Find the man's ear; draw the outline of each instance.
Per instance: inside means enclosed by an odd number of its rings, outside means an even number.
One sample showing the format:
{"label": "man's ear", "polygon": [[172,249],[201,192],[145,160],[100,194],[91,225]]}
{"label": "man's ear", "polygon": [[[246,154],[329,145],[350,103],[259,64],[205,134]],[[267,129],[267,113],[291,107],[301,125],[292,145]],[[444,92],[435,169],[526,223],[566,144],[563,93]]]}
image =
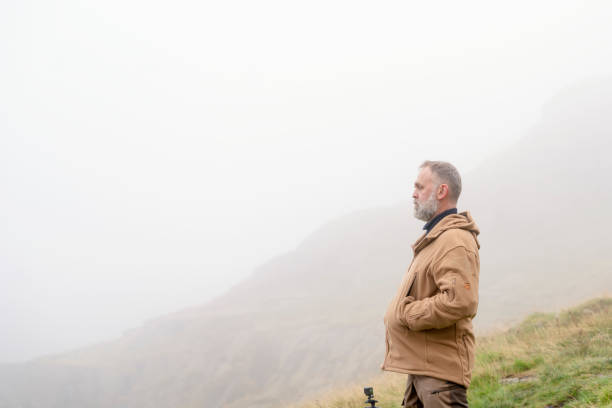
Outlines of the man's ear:
{"label": "man's ear", "polygon": [[449,190],[448,185],[446,184],[442,184],[438,187],[437,198],[439,200],[441,200],[448,196]]}

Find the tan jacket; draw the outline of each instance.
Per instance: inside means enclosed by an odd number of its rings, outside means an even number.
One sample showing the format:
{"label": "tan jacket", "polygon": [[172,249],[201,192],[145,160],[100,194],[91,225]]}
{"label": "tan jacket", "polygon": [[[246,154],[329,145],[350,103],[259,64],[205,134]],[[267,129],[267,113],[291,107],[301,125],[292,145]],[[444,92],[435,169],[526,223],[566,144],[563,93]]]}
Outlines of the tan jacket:
{"label": "tan jacket", "polygon": [[475,340],[471,320],[476,315],[478,301],[479,245],[476,237],[480,232],[468,212],[446,216],[428,233],[419,238],[413,246],[414,258],[402,281],[398,292],[390,304],[384,318],[386,329],[386,355],[382,366],[383,370],[429,376],[469,386],[474,359]]}

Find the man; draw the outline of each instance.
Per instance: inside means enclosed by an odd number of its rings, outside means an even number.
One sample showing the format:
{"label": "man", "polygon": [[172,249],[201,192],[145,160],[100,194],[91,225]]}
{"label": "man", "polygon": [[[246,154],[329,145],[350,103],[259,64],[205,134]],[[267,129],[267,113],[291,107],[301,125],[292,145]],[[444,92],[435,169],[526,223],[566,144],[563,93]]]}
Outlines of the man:
{"label": "man", "polygon": [[461,178],[455,167],[451,163],[436,161],[426,161],[420,167],[413,193],[415,217],[426,222],[424,227],[425,233],[413,244],[414,258],[402,281],[397,294],[389,306],[385,315],[386,337],[386,355],[381,369],[408,374],[408,382],[402,407],[408,408],[467,407],[466,389],[469,385],[474,361],[474,339],[472,320],[476,313],[478,300],[479,248],[477,237],[479,230],[468,212],[457,213],[457,203],[461,190]]}

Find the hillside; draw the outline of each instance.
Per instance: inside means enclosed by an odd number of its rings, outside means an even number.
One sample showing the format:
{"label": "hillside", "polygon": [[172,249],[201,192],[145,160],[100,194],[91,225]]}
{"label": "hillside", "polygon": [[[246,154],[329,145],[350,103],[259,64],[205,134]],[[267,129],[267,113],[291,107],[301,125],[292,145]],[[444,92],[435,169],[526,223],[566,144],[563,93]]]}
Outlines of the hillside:
{"label": "hillside", "polygon": [[[257,268],[251,277],[211,303],[164,316],[126,333],[120,339],[69,353],[37,359],[27,363],[0,366],[0,408],[25,407],[65,408],[80,407],[236,407],[267,408],[285,404],[340,383],[370,378],[377,373],[384,350],[382,315],[411,258],[410,244],[420,235],[422,223],[414,221],[409,202],[390,207],[373,209],[348,215],[323,226],[293,251],[280,256]],[[608,209],[612,193],[612,163],[607,156],[612,146],[612,80],[599,80],[576,85],[560,94],[544,108],[540,122],[516,146],[489,159],[480,168],[464,176],[464,193],[459,209],[469,209],[481,229],[481,275],[479,312],[474,324],[480,333],[507,326],[535,310],[551,311],[611,290],[612,242],[608,237],[612,222]],[[413,175],[406,175],[408,189]]]}
{"label": "hillside", "polygon": [[[531,315],[520,324],[502,333],[478,338],[473,381],[468,393],[469,407],[479,408],[548,407],[612,407],[612,298],[599,298],[557,314],[549,313],[536,313]],[[374,383],[375,397],[380,408],[400,408],[405,384],[405,375],[391,373],[376,377],[360,385],[346,386],[319,396],[316,401],[307,401],[292,408],[362,408],[364,404],[363,387]]]}
{"label": "hillside", "polygon": [[612,262],[610,251],[612,247],[608,232],[612,227],[612,218],[607,211],[612,198],[612,160],[608,157],[612,146],[612,81],[591,80],[568,88],[555,97],[543,108],[541,121],[516,145],[483,163],[482,168],[466,175],[464,185],[474,187],[464,196],[463,205],[472,210],[482,231],[482,248],[481,305],[477,326],[485,328],[516,318],[544,305],[549,310],[554,310],[590,297],[596,285],[603,291],[612,289],[612,278],[609,272]]}

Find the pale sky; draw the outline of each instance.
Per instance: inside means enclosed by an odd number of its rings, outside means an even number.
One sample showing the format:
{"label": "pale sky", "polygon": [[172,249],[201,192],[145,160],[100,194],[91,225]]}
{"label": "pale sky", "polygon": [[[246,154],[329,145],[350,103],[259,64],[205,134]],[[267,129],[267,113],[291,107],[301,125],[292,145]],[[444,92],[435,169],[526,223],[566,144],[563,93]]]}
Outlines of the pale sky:
{"label": "pale sky", "polygon": [[538,120],[541,107],[551,96],[578,81],[612,73],[612,4],[608,2],[557,1],[493,2],[217,1],[6,1],[0,3],[0,276],[0,362],[17,361],[110,339],[150,318],[203,303],[220,294],[271,257],[290,250],[326,221],[356,210],[409,200],[417,165],[425,159],[450,160],[464,173],[520,138]]}

